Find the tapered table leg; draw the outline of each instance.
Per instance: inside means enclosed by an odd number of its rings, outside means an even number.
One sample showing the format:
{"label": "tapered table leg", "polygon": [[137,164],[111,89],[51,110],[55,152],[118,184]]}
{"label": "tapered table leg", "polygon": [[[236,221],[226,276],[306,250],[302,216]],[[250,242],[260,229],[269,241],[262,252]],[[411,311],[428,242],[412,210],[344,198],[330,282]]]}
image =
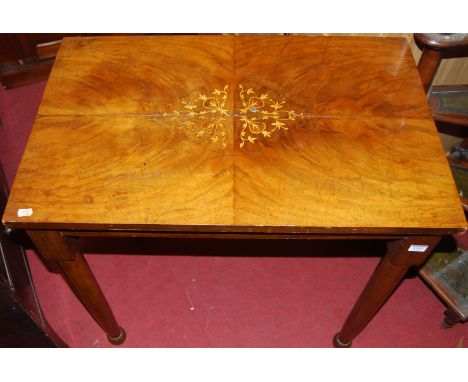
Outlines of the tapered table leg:
{"label": "tapered table leg", "polygon": [[409,238],[389,242],[387,245],[387,252],[377,267],[354,306],[339,333],[334,336],[333,343],[335,347],[350,347],[354,338],[360,333],[384,303],[403,278],[410,267],[421,264],[429,255],[440,239],[439,237],[407,237]]}
{"label": "tapered table leg", "polygon": [[50,260],[55,260],[59,266],[65,278],[79,299],[102,329],[107,333],[109,341],[114,344],[121,344],[125,339],[125,331],[118,325],[113,313],[102,291],[86,261],[78,249],[73,243],[73,239],[63,237],[60,232],[52,231],[28,231],[29,236],[33,242],[40,255],[45,259]]}

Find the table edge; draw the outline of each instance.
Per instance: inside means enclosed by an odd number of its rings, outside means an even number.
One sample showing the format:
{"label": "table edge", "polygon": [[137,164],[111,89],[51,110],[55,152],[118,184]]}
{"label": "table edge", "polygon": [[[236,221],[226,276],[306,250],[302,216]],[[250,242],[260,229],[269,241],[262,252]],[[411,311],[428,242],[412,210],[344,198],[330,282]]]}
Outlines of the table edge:
{"label": "table edge", "polygon": [[224,233],[239,234],[259,234],[314,235],[312,234],[325,235],[329,234],[336,235],[438,235],[461,234],[467,232],[467,226],[461,227],[457,226],[453,227],[438,228],[426,227],[317,227],[285,226],[256,226],[234,225],[168,225],[146,224],[114,224],[76,223],[66,222],[56,223],[10,222],[4,221],[3,223],[6,228],[36,230],[75,231],[90,231],[109,232],[116,231],[128,233],[142,232],[153,233],[175,233],[198,234],[211,234],[215,235]]}

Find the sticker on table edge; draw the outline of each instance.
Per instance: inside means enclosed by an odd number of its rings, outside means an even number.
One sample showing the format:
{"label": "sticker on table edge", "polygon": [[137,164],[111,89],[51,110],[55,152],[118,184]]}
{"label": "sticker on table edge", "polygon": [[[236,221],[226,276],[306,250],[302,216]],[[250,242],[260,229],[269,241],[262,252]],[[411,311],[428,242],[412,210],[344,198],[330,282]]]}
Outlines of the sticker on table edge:
{"label": "sticker on table edge", "polygon": [[430,246],[426,245],[410,245],[410,247],[408,249],[409,252],[425,252],[428,248]]}
{"label": "sticker on table edge", "polygon": [[18,209],[17,214],[18,217],[22,217],[31,216],[33,213],[33,209],[31,208],[26,208],[24,209]]}

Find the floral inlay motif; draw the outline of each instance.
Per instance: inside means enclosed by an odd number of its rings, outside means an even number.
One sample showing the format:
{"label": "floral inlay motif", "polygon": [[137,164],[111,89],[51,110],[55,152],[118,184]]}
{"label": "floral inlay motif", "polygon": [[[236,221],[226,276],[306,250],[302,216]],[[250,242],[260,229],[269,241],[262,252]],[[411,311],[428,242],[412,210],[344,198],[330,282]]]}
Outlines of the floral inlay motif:
{"label": "floral inlay motif", "polygon": [[162,117],[177,122],[177,128],[192,131],[198,138],[207,137],[212,141],[221,143],[226,148],[226,138],[225,123],[228,117],[240,118],[242,125],[240,136],[240,148],[244,147],[246,141],[253,144],[259,138],[270,138],[272,134],[281,130],[288,130],[287,121],[293,121],[299,118],[304,118],[304,114],[289,110],[284,110],[285,101],[278,101],[271,99],[267,93],[263,93],[258,96],[252,88],[244,89],[243,85],[239,85],[239,95],[242,105],[237,114],[229,114],[226,104],[228,99],[228,84],[221,90],[215,89],[211,95],[199,94],[197,98],[190,101],[182,101],[183,111],[175,110],[171,113],[163,113]]}
{"label": "floral inlay motif", "polygon": [[279,102],[270,98],[267,93],[263,93],[258,97],[252,88],[245,90],[243,85],[239,85],[240,91],[239,95],[243,106],[240,110],[240,118],[242,122],[242,129],[240,135],[241,140],[240,147],[242,148],[246,142],[254,143],[257,139],[256,135],[267,138],[271,137],[271,134],[282,129],[287,130],[286,122],[295,120],[298,118],[304,118],[303,113],[297,113],[292,110],[282,110],[286,101]]}
{"label": "floral inlay motif", "polygon": [[186,129],[194,133],[197,138],[207,137],[214,142],[220,142],[224,148],[226,145],[225,121],[230,116],[226,108],[228,84],[221,90],[215,89],[210,97],[204,94],[199,94],[197,98],[191,101],[182,101],[183,107],[186,109],[182,112],[174,109],[173,113],[165,113],[161,116],[165,118],[169,118],[178,122],[177,128],[182,129]]}

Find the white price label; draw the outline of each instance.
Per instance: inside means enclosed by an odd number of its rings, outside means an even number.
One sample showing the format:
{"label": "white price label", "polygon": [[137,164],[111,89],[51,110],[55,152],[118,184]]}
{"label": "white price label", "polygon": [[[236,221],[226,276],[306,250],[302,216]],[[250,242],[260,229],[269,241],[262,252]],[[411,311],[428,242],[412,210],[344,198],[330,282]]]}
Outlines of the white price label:
{"label": "white price label", "polygon": [[17,214],[18,218],[19,217],[31,216],[33,214],[33,210],[32,208],[28,208],[26,209],[18,209]]}
{"label": "white price label", "polygon": [[425,252],[429,246],[427,245],[411,245],[408,250],[410,252]]}

